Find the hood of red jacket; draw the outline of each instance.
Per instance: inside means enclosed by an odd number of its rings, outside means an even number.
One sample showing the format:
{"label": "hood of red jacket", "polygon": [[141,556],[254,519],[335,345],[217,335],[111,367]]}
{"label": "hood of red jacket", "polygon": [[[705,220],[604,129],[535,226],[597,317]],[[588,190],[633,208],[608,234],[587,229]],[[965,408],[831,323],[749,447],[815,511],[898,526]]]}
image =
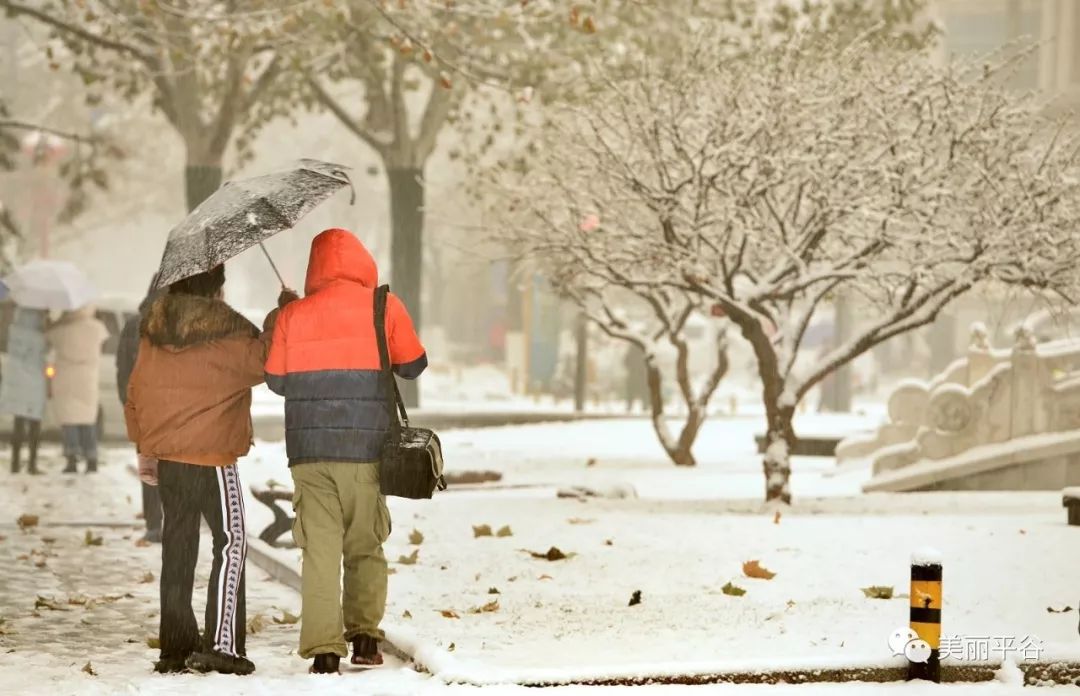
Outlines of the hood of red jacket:
{"label": "hood of red jacket", "polygon": [[377,264],[369,251],[355,235],[347,230],[338,228],[333,228],[324,231],[314,238],[312,244],[305,287],[305,295],[311,295],[338,281],[348,281],[358,283],[367,288],[375,288],[378,280]]}

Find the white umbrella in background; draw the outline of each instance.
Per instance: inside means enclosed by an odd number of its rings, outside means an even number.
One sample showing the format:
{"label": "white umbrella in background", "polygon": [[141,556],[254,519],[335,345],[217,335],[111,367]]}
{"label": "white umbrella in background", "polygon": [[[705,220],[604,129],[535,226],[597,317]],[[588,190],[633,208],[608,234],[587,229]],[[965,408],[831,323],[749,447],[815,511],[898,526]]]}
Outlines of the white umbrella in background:
{"label": "white umbrella in background", "polygon": [[9,289],[11,298],[16,304],[27,308],[57,310],[72,310],[80,308],[97,299],[99,292],[82,271],[72,263],[53,260],[36,260],[19,267],[2,280]]}

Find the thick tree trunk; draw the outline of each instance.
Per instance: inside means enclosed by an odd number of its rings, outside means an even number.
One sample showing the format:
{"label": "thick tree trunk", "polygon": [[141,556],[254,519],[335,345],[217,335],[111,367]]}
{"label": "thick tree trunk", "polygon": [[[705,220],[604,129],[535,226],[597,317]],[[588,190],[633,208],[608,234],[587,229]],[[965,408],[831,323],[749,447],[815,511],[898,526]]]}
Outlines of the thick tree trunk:
{"label": "thick tree trunk", "polygon": [[187,206],[189,211],[193,210],[220,187],[223,175],[220,163],[215,165],[193,164],[189,163],[185,170],[186,198]]}
{"label": "thick tree trunk", "polygon": [[[387,173],[390,187],[392,236],[391,253],[391,275],[394,293],[404,302],[418,331],[422,328],[422,311],[421,301],[423,257],[422,253],[425,187],[422,168],[388,168]],[[420,405],[417,381],[404,381],[401,385],[402,396],[407,406],[414,407]]]}
{"label": "thick tree trunk", "polygon": [[791,452],[796,441],[792,423],[795,410],[793,406],[786,406],[767,405],[768,428],[766,436],[766,448],[763,464],[766,486],[765,496],[766,502],[777,500],[784,503],[791,503],[790,480],[791,469],[790,462]]}

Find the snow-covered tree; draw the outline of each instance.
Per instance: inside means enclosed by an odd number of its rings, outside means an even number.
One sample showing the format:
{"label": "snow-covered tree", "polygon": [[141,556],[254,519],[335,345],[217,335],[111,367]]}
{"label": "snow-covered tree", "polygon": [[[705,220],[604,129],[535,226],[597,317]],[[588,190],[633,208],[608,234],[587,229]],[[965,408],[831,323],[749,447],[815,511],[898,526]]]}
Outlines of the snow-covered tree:
{"label": "snow-covered tree", "polygon": [[[1075,285],[1080,242],[1075,233],[1080,189],[1076,137],[1044,117],[1036,99],[1004,90],[1000,73],[1010,65],[1004,58],[979,65],[941,67],[926,53],[873,33],[841,41],[812,33],[751,51],[736,51],[704,30],[668,59],[642,61],[634,75],[603,81],[588,106],[574,105],[548,119],[535,155],[518,163],[531,195],[513,197],[533,218],[530,248],[533,255],[558,254],[562,245],[588,250],[588,257],[567,265],[567,274],[604,269],[602,281],[648,293],[661,289],[689,293],[715,305],[738,329],[756,356],[767,420],[766,500],[789,501],[790,453],[796,438],[792,421],[800,400],[825,377],[885,340],[931,323],[950,301],[972,290],[1000,283],[1042,292],[1064,292]],[[856,335],[804,371],[795,369],[800,347],[815,313],[841,292],[868,308]],[[576,221],[592,214],[604,224],[585,232]]]}
{"label": "snow-covered tree", "polygon": [[0,7],[9,17],[33,21],[49,30],[51,39],[43,46],[54,70],[72,69],[85,83],[88,104],[100,103],[107,91],[134,103],[146,94],[186,145],[185,178],[188,205],[193,208],[220,185],[224,155],[257,104],[267,95],[286,62],[282,57],[292,42],[304,42],[313,38],[299,20],[297,8],[268,0],[185,0],[176,3],[157,0],[0,0]]}

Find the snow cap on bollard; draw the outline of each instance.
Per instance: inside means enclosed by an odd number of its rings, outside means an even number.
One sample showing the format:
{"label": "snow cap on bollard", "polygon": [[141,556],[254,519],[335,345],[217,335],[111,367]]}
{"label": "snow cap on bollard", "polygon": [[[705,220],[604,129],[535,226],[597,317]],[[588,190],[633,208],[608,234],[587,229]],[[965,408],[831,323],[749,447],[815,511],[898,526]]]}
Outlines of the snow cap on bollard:
{"label": "snow cap on bollard", "polygon": [[938,566],[942,565],[942,553],[938,550],[932,547],[926,546],[918,549],[911,554],[911,566]]}

